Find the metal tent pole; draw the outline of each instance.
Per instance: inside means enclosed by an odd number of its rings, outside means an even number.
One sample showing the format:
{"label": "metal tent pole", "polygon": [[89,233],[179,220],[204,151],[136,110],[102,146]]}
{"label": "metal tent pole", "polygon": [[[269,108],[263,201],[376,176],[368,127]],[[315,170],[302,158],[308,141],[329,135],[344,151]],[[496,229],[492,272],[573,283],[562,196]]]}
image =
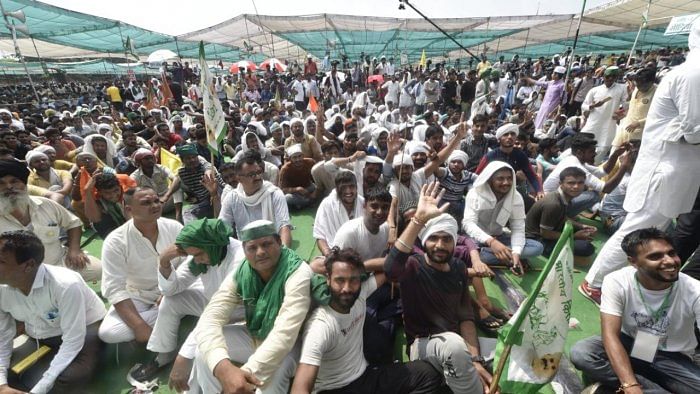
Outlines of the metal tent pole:
{"label": "metal tent pole", "polygon": [[5,12],[4,7],[0,0],[0,12],[2,12],[4,21],[6,22],[7,27],[11,30],[13,42],[15,47],[16,54],[22,63],[31,86],[35,96],[37,100],[37,105],[41,103],[41,101],[34,84],[25,61],[21,53],[17,40],[17,36],[15,27],[14,22],[10,22]]}

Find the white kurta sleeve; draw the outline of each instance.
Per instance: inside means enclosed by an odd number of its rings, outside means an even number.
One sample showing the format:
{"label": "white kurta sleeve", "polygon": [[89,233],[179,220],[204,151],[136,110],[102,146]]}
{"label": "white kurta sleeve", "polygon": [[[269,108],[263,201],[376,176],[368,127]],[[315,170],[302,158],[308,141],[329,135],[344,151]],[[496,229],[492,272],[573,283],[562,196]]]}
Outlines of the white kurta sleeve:
{"label": "white kurta sleeve", "polygon": [[41,380],[32,388],[31,393],[45,393],[49,392],[58,376],[69,366],[84,346],[86,334],[86,301],[80,287],[82,283],[78,282],[73,284],[65,289],[57,298],[60,317],[60,323],[62,334],[61,338],[62,342],[57,353],[52,360],[49,367],[44,373]]}
{"label": "white kurta sleeve", "polygon": [[16,333],[15,319],[8,313],[0,310],[0,385],[4,385],[7,384],[7,377],[8,369],[10,366],[11,357],[13,346],[11,346]]}

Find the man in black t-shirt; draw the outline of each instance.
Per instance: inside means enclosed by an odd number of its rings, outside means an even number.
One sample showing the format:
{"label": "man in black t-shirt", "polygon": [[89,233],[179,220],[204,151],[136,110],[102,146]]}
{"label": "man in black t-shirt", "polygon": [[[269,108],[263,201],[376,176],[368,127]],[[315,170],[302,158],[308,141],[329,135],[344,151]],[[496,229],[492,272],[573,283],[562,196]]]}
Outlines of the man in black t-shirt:
{"label": "man in black t-shirt", "polygon": [[[436,183],[423,186],[415,215],[392,248],[384,263],[384,269],[389,280],[399,282],[403,301],[405,329],[410,347],[410,358],[431,360],[435,356],[444,373],[447,385],[456,393],[480,392],[491,383],[491,374],[484,368],[475,327],[468,286],[468,279],[464,263],[453,256],[458,227],[454,218],[446,213],[448,203],[438,209],[437,204],[442,196]],[[426,256],[411,254],[416,237],[420,237]]]}

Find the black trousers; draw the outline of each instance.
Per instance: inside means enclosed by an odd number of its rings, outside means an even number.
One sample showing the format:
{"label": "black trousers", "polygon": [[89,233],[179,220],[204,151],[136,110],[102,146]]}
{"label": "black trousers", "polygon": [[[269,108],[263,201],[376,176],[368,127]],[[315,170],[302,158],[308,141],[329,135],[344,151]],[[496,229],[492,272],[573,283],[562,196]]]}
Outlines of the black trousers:
{"label": "black trousers", "polygon": [[[104,345],[98,337],[98,330],[101,322],[97,322],[87,326],[85,342],[81,351],[58,377],[55,382],[51,393],[88,393],[87,384],[91,381],[99,360],[99,355]],[[32,366],[19,375],[15,374],[8,369],[8,383],[12,388],[28,392],[40,381],[43,375],[49,367],[51,362],[58,351],[62,342],[60,336],[38,340],[40,345],[48,345],[52,350]],[[13,352],[11,362],[12,366],[19,360],[15,359],[21,354],[25,356],[36,350],[36,339],[30,338],[27,342]]]}
{"label": "black trousers", "polygon": [[367,368],[359,378],[342,388],[318,392],[325,394],[370,394],[374,393],[389,394],[425,394],[442,392],[444,384],[444,379],[441,372],[436,369],[427,361],[418,360],[402,364],[398,363]]}
{"label": "black trousers", "polygon": [[676,226],[673,236],[674,246],[683,263],[688,262],[682,271],[700,281],[700,193],[698,193],[693,209],[691,212],[680,215],[677,219]]}

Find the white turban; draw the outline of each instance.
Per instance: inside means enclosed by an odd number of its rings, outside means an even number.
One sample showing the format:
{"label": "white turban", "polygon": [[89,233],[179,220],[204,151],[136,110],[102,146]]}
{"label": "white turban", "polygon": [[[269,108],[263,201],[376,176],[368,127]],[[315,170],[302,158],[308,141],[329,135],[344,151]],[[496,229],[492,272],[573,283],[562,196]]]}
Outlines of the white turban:
{"label": "white turban", "polygon": [[558,66],[554,68],[554,72],[558,74],[566,74],[566,68],[562,66]]}
{"label": "white turban", "polygon": [[448,164],[455,160],[458,160],[462,162],[464,166],[466,166],[469,159],[468,155],[464,151],[458,150],[456,150],[452,152],[448,158],[447,162]]}
{"label": "white turban", "polygon": [[296,154],[301,154],[302,152],[302,148],[301,144],[296,144],[292,145],[286,149],[286,153],[290,158]]}
{"label": "white turban", "polygon": [[[371,155],[369,155],[365,157],[365,165],[370,164],[383,164],[384,162],[384,160],[377,156]],[[398,156],[397,154],[396,158]]]}
{"label": "white turban", "polygon": [[432,235],[438,232],[446,232],[452,237],[455,242],[457,241],[457,236],[458,226],[456,220],[450,214],[444,213],[432,219],[427,222],[423,230],[419,234],[419,238],[424,245],[425,241]]}
{"label": "white turban", "polygon": [[4,109],[0,109],[0,113],[4,113],[9,115],[12,116],[12,114],[10,110],[2,108]]}
{"label": "white turban", "polygon": [[513,133],[517,135],[519,132],[519,126],[513,123],[507,123],[499,127],[496,131],[496,138],[499,139],[503,136],[509,133]]}
{"label": "white turban", "polygon": [[411,155],[418,153],[426,153],[426,154],[430,152],[430,149],[426,143],[414,141],[409,144],[408,149],[408,154]]}
{"label": "white turban", "polygon": [[393,160],[392,163],[392,167],[398,167],[403,165],[407,165],[413,167],[413,162],[411,158],[410,154],[407,153],[403,154],[400,152],[395,155]]}
{"label": "white turban", "polygon": [[46,158],[48,161],[48,157],[45,153],[35,150],[29,150],[25,156],[26,163],[27,162],[31,167],[31,161],[35,158]]}
{"label": "white turban", "polygon": [[55,154],[57,152],[56,151],[53,147],[49,145],[42,144],[33,149],[35,151],[36,151],[47,154],[45,153],[51,152]]}

